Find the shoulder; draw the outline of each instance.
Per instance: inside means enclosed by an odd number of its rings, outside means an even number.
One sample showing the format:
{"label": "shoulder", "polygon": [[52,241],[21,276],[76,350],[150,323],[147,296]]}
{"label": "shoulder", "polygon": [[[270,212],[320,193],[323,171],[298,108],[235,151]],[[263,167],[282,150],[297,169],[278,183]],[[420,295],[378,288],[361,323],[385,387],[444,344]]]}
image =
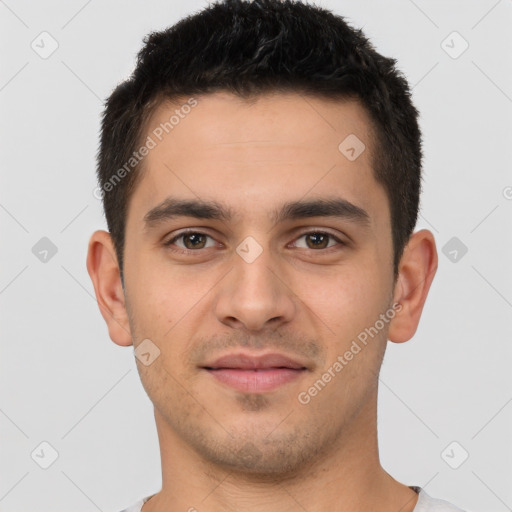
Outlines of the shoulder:
{"label": "shoulder", "polygon": [[439,499],[434,498],[429,495],[421,488],[417,487],[416,489],[419,494],[418,500],[413,512],[464,512],[463,510],[446,501]]}

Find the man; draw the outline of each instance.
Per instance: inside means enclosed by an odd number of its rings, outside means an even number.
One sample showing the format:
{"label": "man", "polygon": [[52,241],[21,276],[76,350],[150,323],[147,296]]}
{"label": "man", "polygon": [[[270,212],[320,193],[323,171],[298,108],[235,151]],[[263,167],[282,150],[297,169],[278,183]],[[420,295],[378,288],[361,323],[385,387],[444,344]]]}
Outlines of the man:
{"label": "man", "polygon": [[143,386],[153,403],[162,459],[162,491],[136,502],[128,511],[219,511],[256,512],[291,511],[384,512],[455,511],[460,509],[392,478],[379,464],[376,422],[378,376],[388,339],[399,344],[413,337],[438,264],[434,237],[427,229],[415,232],[421,181],[421,136],[406,80],[395,68],[395,61],[379,55],[361,32],[349,27],[342,18],[320,8],[287,0],[224,0],[146,39],[132,77],[117,87],[107,101],[102,126],[98,173],[109,232],[97,231],[91,236],[87,265],[111,339],[120,346],[133,345]]}

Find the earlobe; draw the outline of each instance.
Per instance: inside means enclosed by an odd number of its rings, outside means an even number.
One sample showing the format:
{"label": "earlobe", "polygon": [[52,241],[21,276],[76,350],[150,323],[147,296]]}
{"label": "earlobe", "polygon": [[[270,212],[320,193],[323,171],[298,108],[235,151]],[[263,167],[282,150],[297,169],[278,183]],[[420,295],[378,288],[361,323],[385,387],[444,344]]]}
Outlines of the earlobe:
{"label": "earlobe", "polygon": [[87,259],[87,269],[93,284],[98,305],[108,328],[110,337],[116,344],[123,346],[132,345],[132,341],[128,319],[124,293],[120,276],[120,271],[113,243],[109,232],[99,230],[90,237]]}
{"label": "earlobe", "polygon": [[425,302],[438,265],[438,258],[435,241],[432,233],[427,230],[421,230],[411,235],[400,262],[399,273],[394,292],[394,303],[400,303],[401,308],[391,322],[388,334],[388,340],[398,343],[405,342],[412,338],[417,329]]}

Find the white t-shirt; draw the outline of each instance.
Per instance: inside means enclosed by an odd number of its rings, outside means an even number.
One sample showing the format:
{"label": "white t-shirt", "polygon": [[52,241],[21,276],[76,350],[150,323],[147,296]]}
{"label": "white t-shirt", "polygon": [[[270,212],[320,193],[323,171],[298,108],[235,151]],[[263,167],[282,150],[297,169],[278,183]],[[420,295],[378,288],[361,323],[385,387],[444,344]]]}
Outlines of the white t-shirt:
{"label": "white t-shirt", "polygon": [[[412,489],[419,494],[418,500],[413,512],[465,512],[449,503],[443,500],[436,499],[429,496],[424,490],[417,486],[411,486]],[[154,495],[152,495],[138,501],[130,507],[120,512],[141,512],[143,504],[150,499]]]}

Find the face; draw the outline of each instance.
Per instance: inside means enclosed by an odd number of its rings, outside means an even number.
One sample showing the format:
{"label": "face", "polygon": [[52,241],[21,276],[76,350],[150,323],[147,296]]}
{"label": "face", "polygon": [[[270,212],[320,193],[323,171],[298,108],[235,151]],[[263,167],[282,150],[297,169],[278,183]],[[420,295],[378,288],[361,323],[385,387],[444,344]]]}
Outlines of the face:
{"label": "face", "polygon": [[144,160],[145,171],[130,200],[126,228],[125,263],[125,299],[134,346],[151,347],[150,353],[159,355],[148,365],[137,362],[142,382],[155,407],[158,430],[210,463],[244,472],[274,474],[294,471],[355,436],[365,424],[376,401],[377,381],[393,311],[393,256],[389,207],[385,191],[375,180],[371,165],[370,121],[361,106],[353,101],[329,101],[292,94],[263,95],[250,103],[224,92],[196,97],[197,104],[166,133],[154,130],[168,121],[180,104],[162,104],[150,120],[148,134],[156,143]]}

